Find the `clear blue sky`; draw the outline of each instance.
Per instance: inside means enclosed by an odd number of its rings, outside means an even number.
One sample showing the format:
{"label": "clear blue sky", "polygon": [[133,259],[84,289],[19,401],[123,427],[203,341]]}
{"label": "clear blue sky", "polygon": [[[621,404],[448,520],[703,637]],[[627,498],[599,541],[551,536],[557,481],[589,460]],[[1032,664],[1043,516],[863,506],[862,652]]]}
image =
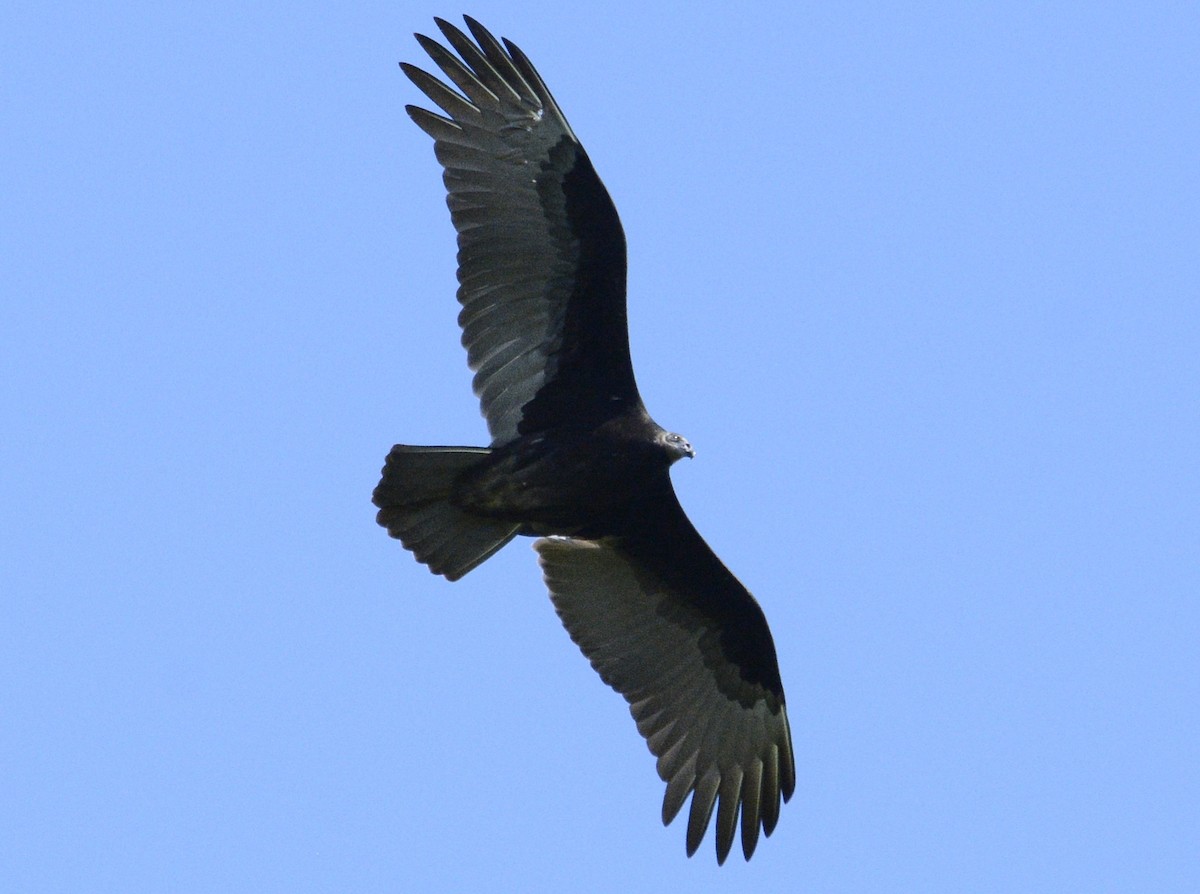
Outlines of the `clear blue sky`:
{"label": "clear blue sky", "polygon": [[460,9],[411,3],[15,3],[0,13],[0,884],[4,892],[806,891],[1195,892],[1200,888],[1200,24],[1194,3],[696,4],[479,2],[467,11],[522,46],[542,71],[615,198],[630,242],[632,347],[642,393],[658,421],[688,436],[700,455],[673,470],[680,499],[716,551],[760,598],[774,631],[792,716],[799,778],[796,796],[752,863],[683,857],[683,826],[660,827],[661,783],[621,699],[602,685],[558,625],[524,539],[454,586],[432,576],[375,525],[369,495],[392,442],[476,444],[485,440],[455,324],[454,240],[430,143],[401,110],[421,98],[395,63],[422,60],[411,34]]}

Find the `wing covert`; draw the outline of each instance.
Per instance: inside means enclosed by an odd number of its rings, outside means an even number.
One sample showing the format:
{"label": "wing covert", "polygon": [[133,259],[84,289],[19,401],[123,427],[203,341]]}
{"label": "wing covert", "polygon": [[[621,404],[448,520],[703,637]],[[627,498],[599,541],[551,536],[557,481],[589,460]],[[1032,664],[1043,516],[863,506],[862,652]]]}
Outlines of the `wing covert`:
{"label": "wing covert", "polygon": [[444,114],[412,106],[405,107],[416,124],[435,140],[435,155],[443,167],[448,204],[458,237],[459,320],[477,395],[495,445],[557,425],[593,425],[640,402],[630,365],[625,309],[626,242],[614,205],[551,94],[525,55],[510,41],[502,44],[473,19],[465,17],[475,43],[455,26],[437,18],[439,29],[458,56],[423,34],[416,39],[457,90],[420,69],[402,62],[404,72]]}

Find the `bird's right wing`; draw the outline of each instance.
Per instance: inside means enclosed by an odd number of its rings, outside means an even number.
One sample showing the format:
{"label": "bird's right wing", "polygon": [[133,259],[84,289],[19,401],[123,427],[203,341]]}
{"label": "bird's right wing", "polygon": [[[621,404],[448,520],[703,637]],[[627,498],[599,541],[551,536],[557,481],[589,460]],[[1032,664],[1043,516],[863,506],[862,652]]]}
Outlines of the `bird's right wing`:
{"label": "bird's right wing", "polygon": [[661,510],[664,542],[650,545],[653,555],[612,542],[557,538],[540,539],[535,544],[554,605],[567,630],[605,682],[625,696],[638,727],[656,758],[659,775],[667,784],[663,805],[663,822],[669,824],[692,794],[686,840],[689,857],[699,847],[715,806],[717,860],[722,863],[730,850],[740,811],[742,851],[748,860],[756,846],[760,829],[768,836],[777,825],[781,800],[788,801],[795,787],[794,756],[773,643],[761,610],[743,586],[727,571],[691,526],[673,496]]}
{"label": "bird's right wing", "polygon": [[499,42],[475,20],[465,17],[475,42],[454,26],[438,18],[438,26],[458,57],[427,36],[415,35],[422,46],[458,91],[418,68],[402,62],[405,73],[446,115],[407,105],[409,116],[435,140],[435,154],[443,167],[450,211],[458,236],[460,323],[477,394],[495,446],[521,435],[565,424],[593,426],[640,403],[630,363],[625,308],[625,239],[615,208],[583,149],[542,80],[525,55],[510,41]]}

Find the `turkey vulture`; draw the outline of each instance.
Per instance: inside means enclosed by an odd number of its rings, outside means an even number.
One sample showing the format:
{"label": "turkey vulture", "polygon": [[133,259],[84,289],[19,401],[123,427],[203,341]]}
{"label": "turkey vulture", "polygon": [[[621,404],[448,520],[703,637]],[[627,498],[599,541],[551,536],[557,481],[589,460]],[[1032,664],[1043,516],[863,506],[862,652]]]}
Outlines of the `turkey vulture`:
{"label": "turkey vulture", "polygon": [[404,72],[444,114],[407,105],[412,120],[433,139],[458,237],[459,320],[474,384],[492,438],[489,448],[393,446],[374,494],[378,523],[435,573],[456,581],[519,534],[533,536],[551,599],[568,632],[606,683],[623,695],[667,785],[661,815],[668,825],[691,794],[685,849],[694,854],[716,809],[716,859],[725,862],[740,818],[742,851],[749,860],[761,832],[770,835],[795,785],[793,750],[773,640],[759,604],[713,553],[686,517],[670,482],[669,466],[694,452],[685,439],[656,425],[639,398],[630,358],[625,306],[626,252],[623,230],[611,199],[547,87],[522,50],[465,17],[474,41],[446,20],[435,21],[455,54],[423,34],[415,38],[458,91],[420,69],[402,62]]}

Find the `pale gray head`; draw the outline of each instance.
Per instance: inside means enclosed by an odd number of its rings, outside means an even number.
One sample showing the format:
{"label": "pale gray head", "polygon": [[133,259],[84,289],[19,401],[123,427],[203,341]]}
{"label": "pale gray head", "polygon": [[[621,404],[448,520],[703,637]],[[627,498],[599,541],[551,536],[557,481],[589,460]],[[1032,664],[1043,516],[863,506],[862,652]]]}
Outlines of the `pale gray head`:
{"label": "pale gray head", "polygon": [[682,436],[676,433],[661,430],[657,436],[657,440],[664,450],[672,464],[683,457],[694,458],[695,452],[689,442]]}

